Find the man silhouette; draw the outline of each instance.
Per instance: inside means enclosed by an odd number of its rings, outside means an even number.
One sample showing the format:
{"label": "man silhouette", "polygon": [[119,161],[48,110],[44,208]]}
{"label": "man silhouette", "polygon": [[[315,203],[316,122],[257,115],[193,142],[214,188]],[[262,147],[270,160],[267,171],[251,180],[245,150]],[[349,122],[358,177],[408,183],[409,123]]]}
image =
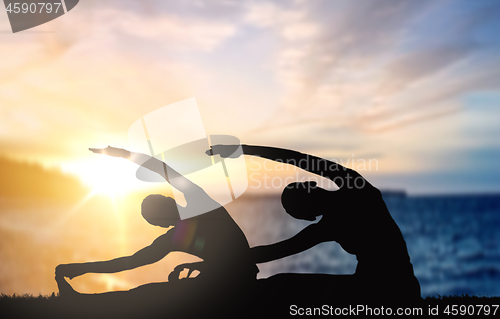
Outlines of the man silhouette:
{"label": "man silhouette", "polygon": [[[107,261],[67,264],[56,266],[56,279],[61,297],[74,297],[80,300],[119,300],[126,305],[126,301],[143,302],[151,298],[158,297],[161,304],[165,304],[165,299],[180,294],[185,287],[190,287],[184,296],[188,298],[213,296],[222,291],[226,296],[233,291],[252,284],[255,280],[258,269],[251,258],[249,245],[244,234],[225,209],[219,205],[199,187],[164,163],[148,155],[133,153],[123,149],[109,147],[104,149],[89,149],[94,152],[129,159],[159,174],[174,187],[183,192],[187,205],[204,205],[215,208],[207,213],[183,220],[180,219],[175,200],[161,195],[151,195],[145,198],[142,204],[142,215],[150,224],[166,228],[174,226],[148,246],[130,256],[122,257]],[[81,294],[75,291],[63,277],[73,278],[88,273],[113,273],[131,269],[156,262],[172,251],[181,251],[200,257],[202,262],[178,265],[169,276],[169,282],[148,284],[126,291],[97,294]],[[182,286],[179,282],[179,273],[185,268],[189,270],[188,277],[195,269],[200,272],[196,278],[181,280]]]}
{"label": "man silhouette", "polygon": [[[413,272],[405,241],[400,230],[390,214],[378,189],[373,186],[357,172],[325,159],[290,150],[270,147],[242,145],[243,154],[255,156],[296,166],[306,171],[331,180],[340,188],[336,191],[331,191],[318,187],[316,182],[298,182],[287,185],[281,195],[282,204],[287,213],[295,218],[311,221],[322,215],[319,221],[308,226],[291,238],[274,244],[251,248],[254,262],[259,263],[267,262],[302,252],[320,243],[335,241],[348,253],[356,255],[358,262],[355,275],[278,274],[268,279],[271,287],[279,287],[282,297],[288,293],[288,300],[301,296],[300,301],[310,298],[323,297],[329,300],[332,296],[344,299],[379,299],[404,300],[420,298],[420,286]],[[235,148],[240,145],[215,145],[206,154],[231,157]],[[307,292],[297,293],[302,286],[315,288]]]}

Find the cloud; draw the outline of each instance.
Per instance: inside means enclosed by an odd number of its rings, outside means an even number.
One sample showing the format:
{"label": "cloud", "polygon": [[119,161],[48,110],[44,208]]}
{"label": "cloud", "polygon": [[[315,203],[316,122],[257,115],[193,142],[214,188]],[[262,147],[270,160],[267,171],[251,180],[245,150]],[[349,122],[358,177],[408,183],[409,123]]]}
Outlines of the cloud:
{"label": "cloud", "polygon": [[[275,63],[276,71],[285,89],[280,109],[276,111],[277,125],[287,125],[305,120],[321,122],[326,118],[333,118],[356,129],[373,132],[401,127],[460,111],[459,101],[461,94],[493,85],[479,79],[492,78],[498,68],[487,68],[478,58],[482,53],[495,48],[499,41],[491,38],[484,40],[485,31],[492,28],[490,24],[499,17],[499,3],[473,6],[465,2],[434,3],[426,1],[403,1],[393,2],[381,1],[351,2],[337,1],[333,2],[305,2],[260,4],[250,10],[249,21],[261,27],[267,27],[278,35],[281,40]],[[314,32],[304,32],[307,36],[290,37],[283,34],[292,26],[313,25]],[[478,63],[476,68],[470,68],[470,63]],[[494,55],[485,57],[491,61]],[[462,80],[456,84],[457,76]]]}
{"label": "cloud", "polygon": [[234,35],[235,31],[235,25],[229,23],[210,20],[210,21],[198,18],[192,18],[178,17],[171,14],[158,14],[148,17],[129,11],[124,11],[113,8],[100,9],[95,16],[95,22],[99,27],[99,32],[107,32],[119,35],[124,34],[160,43],[172,50],[195,50],[210,51],[225,40]]}
{"label": "cloud", "polygon": [[[318,154],[379,153],[393,166],[409,170],[423,165],[411,159],[412,149],[439,151],[446,141],[428,143],[428,139],[441,133],[460,138],[458,115],[464,113],[463,97],[473,92],[500,91],[500,4],[496,1],[305,1],[139,1],[120,0],[103,2],[87,0],[69,14],[41,26],[40,31],[57,31],[53,33],[29,33],[3,38],[0,49],[0,148],[5,152],[27,158],[83,157],[87,147],[102,143],[127,146],[125,131],[138,117],[162,106],[193,96],[197,98],[209,133],[234,134],[244,142],[304,149]],[[419,123],[425,123],[426,137],[421,137]],[[396,160],[390,156],[395,148],[402,154]],[[477,121],[470,125],[481,128],[484,124]]]}
{"label": "cloud", "polygon": [[287,8],[279,5],[273,2],[254,2],[247,6],[247,10],[245,16],[245,21],[248,23],[262,28],[266,27],[270,27],[279,29],[283,27],[283,25],[287,25],[294,23],[303,19],[305,15],[299,8]]}
{"label": "cloud", "polygon": [[385,67],[386,79],[381,86],[381,93],[386,94],[393,94],[401,92],[408,86],[421,79],[425,79],[434,75],[468,56],[474,49],[467,45],[456,45],[447,47],[445,46],[433,48],[401,55],[397,57]]}
{"label": "cloud", "polygon": [[[236,31],[236,24],[227,19],[217,19],[218,13],[211,11],[215,16],[192,14],[205,9],[196,3],[184,4],[172,11],[188,11],[186,16],[172,13],[168,3],[145,1],[143,5],[128,1],[90,2],[83,4],[63,18],[55,20],[43,27],[56,31],[52,33],[31,33],[5,38],[0,46],[0,143],[3,152],[19,157],[30,158],[36,153],[38,160],[53,162],[86,151],[86,147],[100,143],[118,143],[126,147],[126,140],[119,135],[125,135],[129,125],[141,115],[162,106],[191,96],[189,92],[204,78],[204,71],[183,57],[192,54],[208,54],[234,35]],[[238,9],[226,3],[217,6],[238,15]],[[170,2],[171,6],[179,2]]]}

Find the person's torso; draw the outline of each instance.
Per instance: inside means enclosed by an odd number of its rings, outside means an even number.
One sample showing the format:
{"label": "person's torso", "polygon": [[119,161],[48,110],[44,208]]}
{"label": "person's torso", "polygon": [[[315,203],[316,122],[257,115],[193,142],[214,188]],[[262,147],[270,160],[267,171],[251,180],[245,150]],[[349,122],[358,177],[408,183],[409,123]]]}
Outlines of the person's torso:
{"label": "person's torso", "polygon": [[255,276],[258,271],[257,267],[251,258],[249,244],[243,232],[240,228],[227,212],[223,206],[219,208],[199,216],[180,221],[174,228],[173,233],[172,240],[184,251],[202,258],[205,262],[229,275],[247,274]]}

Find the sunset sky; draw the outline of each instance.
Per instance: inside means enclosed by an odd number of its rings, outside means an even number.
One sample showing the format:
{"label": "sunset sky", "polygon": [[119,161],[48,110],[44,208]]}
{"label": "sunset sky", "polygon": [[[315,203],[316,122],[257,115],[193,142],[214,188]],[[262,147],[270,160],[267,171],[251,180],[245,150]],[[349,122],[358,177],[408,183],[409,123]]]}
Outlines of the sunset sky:
{"label": "sunset sky", "polygon": [[[88,151],[88,147],[128,147],[127,130],[138,118],[163,106],[192,97],[196,98],[207,134],[227,134],[236,136],[244,143],[276,146],[294,149],[331,159],[378,159],[378,170],[364,173],[379,188],[405,189],[411,193],[500,192],[500,1],[231,1],[108,1],[82,0],[73,10],[59,18],[35,28],[12,34],[6,11],[0,11],[0,154],[16,159],[39,163],[75,174],[91,184],[96,184],[102,176],[117,178],[130,168],[126,162],[118,164]],[[165,119],[166,126],[176,119]]]}
{"label": "sunset sky", "polygon": [[[167,105],[195,97],[206,135],[233,135],[243,143],[289,148],[327,158],[355,168],[379,189],[404,189],[410,194],[500,193],[500,0],[473,0],[426,1],[420,0],[200,1],[112,1],[82,0],[71,11],[52,21],[24,31],[12,33],[6,10],[0,10],[0,267],[0,293],[42,293],[48,295],[57,290],[53,274],[57,264],[110,259],[137,252],[166,230],[150,226],[139,213],[142,199],[152,192],[134,176],[138,167],[124,160],[92,153],[87,149],[111,146],[129,148],[128,129],[145,115]],[[106,275],[90,274],[71,281],[77,291],[96,292],[131,288],[148,282],[165,281],[170,270],[188,256],[168,256],[159,263],[128,272]],[[229,203],[228,211],[244,231],[252,247],[285,239],[260,235],[276,233],[265,214],[280,215],[279,197],[273,198],[276,212],[251,196]],[[248,157],[249,192],[278,192],[297,175],[297,171],[262,165],[260,171]],[[178,117],[154,117],[166,127],[182,127]],[[265,181],[263,173],[277,178],[270,189],[253,187]],[[271,276],[273,266],[262,265],[260,276]],[[160,192],[170,192],[164,182]],[[75,176],[61,175],[59,170]]]}

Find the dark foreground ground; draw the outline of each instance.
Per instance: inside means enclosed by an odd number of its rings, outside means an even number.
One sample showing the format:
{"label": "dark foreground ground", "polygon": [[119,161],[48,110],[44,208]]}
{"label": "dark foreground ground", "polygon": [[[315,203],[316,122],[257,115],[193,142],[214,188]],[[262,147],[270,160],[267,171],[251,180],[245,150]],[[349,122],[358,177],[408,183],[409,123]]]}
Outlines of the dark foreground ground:
{"label": "dark foreground ground", "polygon": [[138,318],[273,318],[312,316],[375,316],[388,315],[392,316],[457,315],[484,315],[500,317],[500,297],[458,296],[422,299],[419,294],[418,283],[401,279],[396,281],[372,280],[368,277],[340,276],[317,274],[280,274],[269,278],[236,283],[227,281],[215,281],[195,278],[163,283],[151,283],[126,292],[96,295],[80,295],[69,300],[67,296],[1,296],[0,301],[0,318],[31,318],[35,319],[46,318],[56,319],[61,318],[117,318],[121,319]]}
{"label": "dark foreground ground", "polygon": [[217,305],[200,305],[188,300],[174,307],[164,306],[159,303],[155,306],[127,302],[113,305],[96,303],[87,303],[69,302],[56,295],[35,297],[30,295],[18,296],[11,296],[1,295],[0,300],[0,318],[32,318],[36,319],[45,318],[186,318],[268,318],[337,316],[346,316],[406,316],[421,317],[430,315],[467,316],[477,316],[500,317],[500,297],[458,296],[428,297],[424,299],[410,302],[381,302],[377,303],[363,302],[325,302],[321,304],[301,304],[301,302],[289,302],[283,301],[265,302],[258,304],[244,302],[236,306],[222,302]]}

